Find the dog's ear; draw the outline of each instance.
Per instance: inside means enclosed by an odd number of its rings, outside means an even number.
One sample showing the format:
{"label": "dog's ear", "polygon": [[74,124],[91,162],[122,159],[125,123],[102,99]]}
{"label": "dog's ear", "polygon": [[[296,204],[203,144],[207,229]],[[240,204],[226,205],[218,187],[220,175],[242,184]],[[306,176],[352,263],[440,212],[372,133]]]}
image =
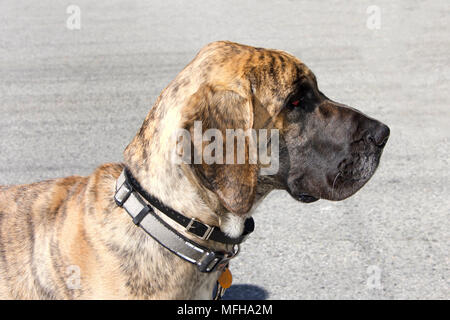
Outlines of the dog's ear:
{"label": "dog's ear", "polygon": [[[246,214],[252,207],[254,200],[257,180],[258,168],[254,158],[254,150],[250,146],[255,143],[256,137],[250,134],[253,123],[253,109],[251,96],[243,92],[239,93],[233,90],[222,88],[215,88],[205,85],[190,97],[183,110],[184,122],[184,129],[189,130],[192,142],[192,150],[191,163],[195,173],[206,188],[214,192],[218,197],[222,205],[231,212],[238,215]],[[227,129],[233,129],[235,135],[227,140]],[[207,141],[202,141],[202,137],[198,134],[205,135]],[[212,144],[216,147],[211,150]],[[213,160],[207,159],[212,156]],[[242,146],[244,140],[244,149]]]}

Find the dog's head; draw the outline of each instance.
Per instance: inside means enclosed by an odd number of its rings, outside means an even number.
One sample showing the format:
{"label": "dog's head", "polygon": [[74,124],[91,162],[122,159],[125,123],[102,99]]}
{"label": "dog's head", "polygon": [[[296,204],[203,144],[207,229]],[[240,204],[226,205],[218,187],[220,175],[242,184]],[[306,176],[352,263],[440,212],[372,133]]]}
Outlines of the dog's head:
{"label": "dog's head", "polygon": [[[190,135],[189,166],[203,186],[218,197],[221,204],[226,210],[239,215],[246,214],[252,207],[260,183],[266,184],[265,191],[275,188],[285,189],[296,199],[306,203],[320,199],[341,200],[352,195],[362,187],[374,173],[389,135],[389,127],[365,115],[357,110],[330,100],[319,90],[315,76],[301,61],[286,52],[251,47],[229,42],[215,42],[205,47],[165,90],[161,96],[169,104],[182,106],[178,109],[183,127]],[[272,154],[277,151],[279,160],[278,170],[260,180],[261,168],[265,166],[259,161],[255,161],[250,146],[256,142],[257,149],[262,148],[260,129],[275,130],[278,134],[278,145],[273,147],[274,140],[266,139]],[[239,133],[230,137],[226,129],[241,129],[245,132],[253,129],[257,136]],[[238,139],[244,136],[244,153],[239,156]],[[197,128],[204,137],[195,137]],[[206,160],[205,153],[214,159]],[[224,156],[217,156],[222,151]]]}

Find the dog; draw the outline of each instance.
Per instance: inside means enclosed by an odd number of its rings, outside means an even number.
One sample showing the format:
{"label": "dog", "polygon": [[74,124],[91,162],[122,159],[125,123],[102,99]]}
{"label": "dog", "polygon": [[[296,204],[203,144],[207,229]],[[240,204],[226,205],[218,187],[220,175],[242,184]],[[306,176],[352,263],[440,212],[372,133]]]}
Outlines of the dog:
{"label": "dog", "polygon": [[[319,199],[342,200],[360,190],[375,172],[390,132],[387,126],[357,110],[331,100],[319,90],[315,76],[305,64],[288,52],[253,47],[226,41],[207,44],[160,94],[137,134],[125,150],[123,162],[101,165],[88,177],[74,176],[24,185],[0,187],[0,298],[5,299],[210,299],[219,279],[237,250],[234,240],[250,229],[247,225],[256,206],[273,189],[285,190],[295,199],[308,204]],[[278,170],[272,175],[260,175],[263,164],[250,162],[250,152],[245,150],[244,163],[171,162],[169,155],[178,146],[173,138],[174,130],[181,128],[192,134],[197,121],[202,123],[202,133],[211,128],[224,132],[229,128],[277,130],[278,134]],[[181,250],[193,249],[208,252],[226,252],[217,259],[224,263],[209,269],[200,263],[193,263],[171,245],[177,241]],[[193,224],[212,230],[219,235],[216,241],[204,236],[192,233]],[[183,226],[163,213],[167,208],[189,223]],[[134,194],[138,209],[125,205],[130,194]],[[207,147],[202,143],[196,145],[191,141],[194,154]],[[169,245],[154,234],[172,238]],[[245,137],[245,147],[251,139]]]}

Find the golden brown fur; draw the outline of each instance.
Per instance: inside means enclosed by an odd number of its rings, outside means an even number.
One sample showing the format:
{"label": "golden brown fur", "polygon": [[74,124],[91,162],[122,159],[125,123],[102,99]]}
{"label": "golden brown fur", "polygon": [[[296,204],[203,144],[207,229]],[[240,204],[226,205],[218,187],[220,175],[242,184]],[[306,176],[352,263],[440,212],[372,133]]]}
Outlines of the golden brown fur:
{"label": "golden brown fur", "polygon": [[[296,58],[285,52],[253,47],[222,41],[208,44],[198,54],[161,93],[136,136],[124,151],[124,164],[107,164],[99,167],[88,177],[71,177],[18,186],[0,187],[0,299],[176,299],[209,298],[219,274],[215,272],[210,274],[201,273],[191,264],[182,260],[158,244],[141,229],[135,226],[124,210],[116,205],[113,199],[116,181],[125,164],[146,191],[177,211],[211,225],[220,226],[223,231],[231,235],[240,235],[244,219],[250,215],[257,203],[274,188],[287,189],[281,175],[258,176],[259,165],[248,163],[248,153],[245,164],[175,165],[168,158],[175,146],[171,136],[178,127],[192,130],[193,121],[202,120],[204,129],[217,128],[223,132],[228,128],[278,128],[281,134],[301,126],[300,122],[292,123],[290,114],[285,108],[285,102],[301,78],[316,86],[315,77],[309,69]],[[322,124],[338,107],[327,101],[314,110]],[[193,240],[214,249],[224,249],[223,245],[209,241],[200,241],[163,217],[168,223]],[[283,175],[293,164],[283,160],[280,171]],[[294,156],[288,161],[297,161]]]}
{"label": "golden brown fur", "polygon": [[[113,198],[115,182],[123,168],[123,164],[109,164],[99,167],[90,177],[71,177],[6,188],[0,191],[0,297],[6,299],[119,299],[172,298],[196,298],[198,289],[206,284],[211,292],[218,274],[209,275],[198,273],[195,267],[181,260],[158,245],[140,229],[135,227],[126,213],[115,205]],[[182,126],[195,117],[205,117],[206,109],[188,110],[196,107],[192,99],[204,99],[202,94],[194,95],[203,85],[211,85],[212,90],[228,90],[228,94],[242,95],[251,104],[250,83],[242,77],[248,68],[256,68],[272,55],[271,51],[225,42],[217,42],[206,46],[161,94],[145,120],[141,129],[125,151],[125,163],[143,186],[173,208],[207,223],[219,226],[219,216],[213,211],[226,211],[214,192],[204,187],[192,171],[184,167],[174,167],[166,160],[167,142],[177,123]],[[251,179],[249,194],[251,202],[242,202],[238,194],[222,195],[231,202],[235,201],[235,209],[244,213],[249,210],[254,199],[255,169],[240,168],[236,167],[235,177]],[[218,122],[231,123],[234,119],[239,128],[244,120],[238,107],[225,113],[210,118]],[[80,267],[80,289],[67,288],[75,275],[72,266]],[[222,191],[228,190],[240,181],[230,181]],[[253,117],[253,109],[246,111],[246,117]],[[260,127],[268,119],[258,119]],[[246,125],[253,126],[253,118]],[[248,169],[252,176],[244,175]],[[266,118],[270,118],[270,112],[266,112]]]}

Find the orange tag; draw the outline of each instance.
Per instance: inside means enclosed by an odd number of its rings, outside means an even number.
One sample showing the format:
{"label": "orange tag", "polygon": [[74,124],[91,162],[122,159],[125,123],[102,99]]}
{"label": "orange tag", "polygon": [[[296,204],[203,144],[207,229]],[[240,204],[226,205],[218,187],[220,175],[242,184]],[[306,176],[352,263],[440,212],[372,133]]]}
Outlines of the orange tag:
{"label": "orange tag", "polygon": [[222,273],[219,278],[218,281],[221,287],[225,288],[226,289],[230,287],[232,283],[232,275],[228,267]]}

